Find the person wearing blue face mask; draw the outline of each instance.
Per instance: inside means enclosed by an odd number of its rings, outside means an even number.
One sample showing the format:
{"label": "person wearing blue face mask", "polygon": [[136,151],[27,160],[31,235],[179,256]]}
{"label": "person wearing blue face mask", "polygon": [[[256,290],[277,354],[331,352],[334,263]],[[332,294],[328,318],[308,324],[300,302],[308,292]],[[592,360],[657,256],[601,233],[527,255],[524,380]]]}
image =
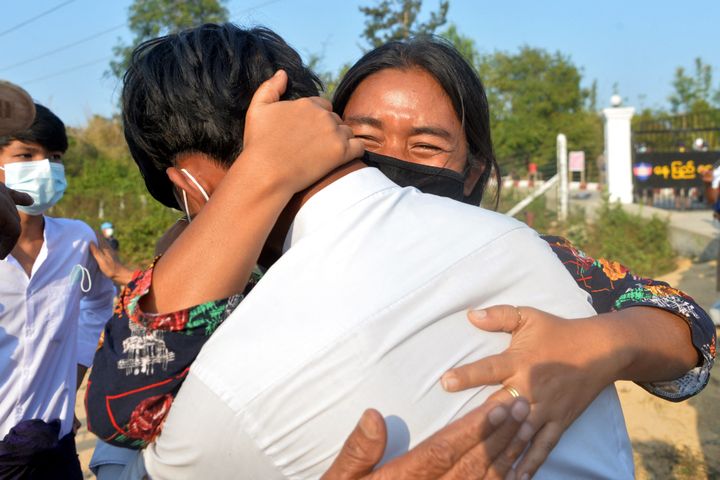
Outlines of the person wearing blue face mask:
{"label": "person wearing blue face mask", "polygon": [[29,129],[0,137],[0,181],[9,189],[29,195],[33,204],[17,206],[21,229],[19,239],[6,259],[0,261],[0,360],[0,478],[82,478],[74,440],[74,411],[76,390],[92,360],[102,328],[112,313],[114,286],[100,271],[90,253],[89,245],[97,240],[91,228],[78,220],[48,217],[44,214],[63,197],[67,184],[61,159],[68,146],[64,123],[45,106],[35,104],[36,118]]}

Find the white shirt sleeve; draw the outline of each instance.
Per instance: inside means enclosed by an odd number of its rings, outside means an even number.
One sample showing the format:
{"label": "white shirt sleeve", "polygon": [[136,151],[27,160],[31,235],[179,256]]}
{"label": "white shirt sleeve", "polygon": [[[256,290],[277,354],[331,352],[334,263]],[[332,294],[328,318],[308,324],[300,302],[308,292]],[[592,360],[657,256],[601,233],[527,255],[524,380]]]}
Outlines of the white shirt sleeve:
{"label": "white shirt sleeve", "polygon": [[714,169],[713,174],[712,184],[712,188],[718,188],[719,185],[720,187],[720,167],[718,167]]}
{"label": "white shirt sleeve", "polygon": [[143,450],[144,468],[153,480],[170,479],[174,480],[197,479],[201,471],[204,478],[220,479],[241,478],[270,480],[285,478],[267,456],[259,450],[255,441],[244,430],[241,419],[242,413],[236,413],[201,381],[195,377],[191,371],[177,395],[159,438]]}
{"label": "white shirt sleeve", "polygon": [[91,254],[87,269],[90,277],[90,290],[81,297],[80,304],[80,311],[77,340],[77,363],[87,367],[91,366],[101,333],[106,323],[112,315],[115,292],[115,288],[111,280],[103,275]]}

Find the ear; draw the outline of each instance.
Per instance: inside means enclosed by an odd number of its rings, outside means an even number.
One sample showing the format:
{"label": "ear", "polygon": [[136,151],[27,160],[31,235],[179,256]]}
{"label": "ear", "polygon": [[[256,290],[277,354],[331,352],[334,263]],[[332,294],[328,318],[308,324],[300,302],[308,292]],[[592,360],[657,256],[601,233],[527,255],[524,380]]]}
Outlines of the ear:
{"label": "ear", "polygon": [[484,165],[478,165],[476,166],[471,166],[465,178],[463,193],[465,197],[469,197],[481,177],[484,170]]}
{"label": "ear", "polygon": [[[181,200],[181,191],[186,191],[188,206],[193,215],[199,211],[206,202],[200,191],[198,189],[188,178],[185,174],[175,167],[169,167],[165,170],[167,175],[170,180],[179,191],[180,197]],[[182,201],[179,201],[181,208],[183,207]],[[202,180],[196,178],[199,182]],[[206,188],[204,184],[202,188]]]}

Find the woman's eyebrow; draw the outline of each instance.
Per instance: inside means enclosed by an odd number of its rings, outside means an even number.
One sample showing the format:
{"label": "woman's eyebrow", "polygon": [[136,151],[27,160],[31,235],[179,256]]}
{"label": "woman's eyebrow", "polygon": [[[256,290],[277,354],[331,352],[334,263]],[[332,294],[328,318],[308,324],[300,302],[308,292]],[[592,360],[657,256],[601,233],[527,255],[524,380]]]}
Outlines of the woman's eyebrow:
{"label": "woman's eyebrow", "polygon": [[420,127],[412,127],[412,135],[418,135],[427,134],[440,137],[447,140],[452,140],[452,136],[449,131],[439,127],[425,126]]}
{"label": "woman's eyebrow", "polygon": [[344,119],[346,124],[359,124],[368,125],[372,127],[378,128],[382,128],[382,122],[378,119],[373,117],[365,116],[351,116]]}

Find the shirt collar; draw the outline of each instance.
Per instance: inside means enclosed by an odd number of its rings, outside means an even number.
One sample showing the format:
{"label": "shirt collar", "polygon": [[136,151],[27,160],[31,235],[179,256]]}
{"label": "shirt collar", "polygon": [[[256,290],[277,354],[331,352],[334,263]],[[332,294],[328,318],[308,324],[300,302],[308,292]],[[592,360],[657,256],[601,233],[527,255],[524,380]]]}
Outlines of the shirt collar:
{"label": "shirt collar", "polygon": [[305,236],[309,234],[351,207],[379,192],[391,188],[400,188],[377,169],[369,166],[352,172],[340,178],[313,195],[300,209],[297,213],[286,237],[283,248],[283,254]]}
{"label": "shirt collar", "polygon": [[[43,242],[37,257],[34,262],[31,271],[30,278],[27,280],[31,280],[36,274],[38,270],[43,264],[47,258],[49,249],[48,242],[55,240],[56,232],[56,226],[51,217],[44,216],[43,237]],[[4,261],[23,271],[22,267],[16,259],[10,254],[2,261]]]}

